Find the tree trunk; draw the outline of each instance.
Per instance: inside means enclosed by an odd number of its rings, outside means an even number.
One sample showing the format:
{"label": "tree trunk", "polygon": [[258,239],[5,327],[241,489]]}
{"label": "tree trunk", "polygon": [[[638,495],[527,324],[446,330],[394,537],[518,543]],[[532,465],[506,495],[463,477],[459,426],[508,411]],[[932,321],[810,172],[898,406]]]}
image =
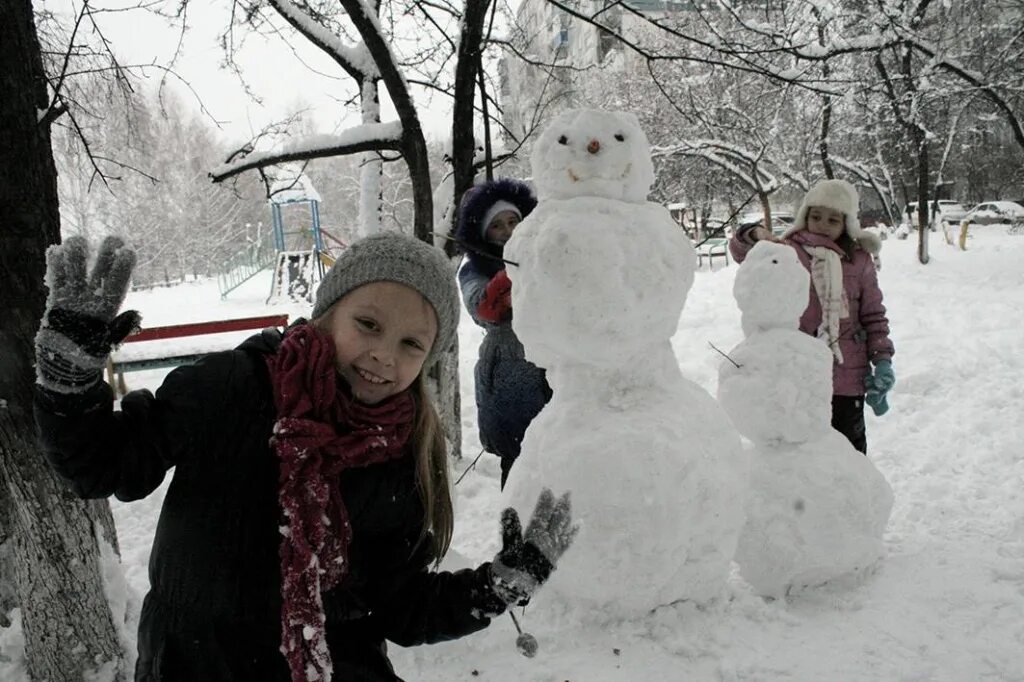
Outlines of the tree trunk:
{"label": "tree trunk", "polygon": [[0,628],[9,627],[11,623],[9,617],[10,611],[18,606],[16,595],[16,586],[14,582],[14,573],[12,532],[12,514],[9,496],[5,487],[0,487]]}
{"label": "tree trunk", "polygon": [[[453,196],[449,199],[457,209],[451,214],[457,216],[458,203],[466,190],[473,186],[475,176],[474,157],[476,147],[474,133],[474,105],[477,88],[477,79],[481,69],[482,53],[483,26],[490,0],[466,0],[454,78],[453,99],[452,152],[453,178]],[[455,252],[455,242],[449,242],[446,251],[452,256]],[[437,226],[442,229],[449,226]]]}
{"label": "tree trunk", "polygon": [[825,177],[832,180],[835,176],[830,157],[829,144],[829,138],[832,109],[832,102],[830,96],[826,95],[823,97],[824,103],[822,110],[822,118],[819,137],[819,153]]}
{"label": "tree trunk", "polygon": [[21,606],[29,677],[53,682],[82,680],[84,672],[105,665],[118,665],[122,654],[102,583],[97,532],[102,528],[108,542],[116,548],[112,520],[107,502],[83,502],[74,497],[50,469],[35,444],[32,410],[33,340],[45,304],[45,247],[59,241],[59,218],[56,179],[48,124],[38,122],[47,105],[47,94],[31,0],[5,0],[0,3],[0,25],[4,26],[4,38],[0,43],[0,90],[6,94],[0,101],[0,205],[4,206],[5,219],[0,226],[0,361],[0,497],[10,512],[10,546],[17,603]]}
{"label": "tree trunk", "polygon": [[772,227],[772,215],[769,194],[758,188],[758,196],[762,211],[763,217],[763,223],[764,227],[771,231]]}
{"label": "tree trunk", "polygon": [[[456,209],[450,212],[453,217],[451,225],[435,225],[433,230],[449,234],[454,232],[458,204],[464,192],[472,186],[475,174],[474,165],[475,141],[473,132],[474,104],[478,73],[481,67],[483,25],[490,0],[466,0],[456,65],[454,90],[452,139],[453,195],[446,198]],[[462,457],[460,384],[459,377],[459,349],[457,337],[451,352],[443,354],[431,374],[440,414],[449,440],[450,454],[457,459]],[[445,250],[450,257],[456,254],[456,244],[446,239]]]}
{"label": "tree trunk", "polygon": [[[834,172],[830,158],[829,145],[830,124],[833,106],[831,96],[826,93],[823,97],[822,117],[819,135],[819,153],[825,177],[829,179],[834,179]],[[822,45],[827,44],[825,27],[818,8],[814,6],[813,11],[818,21],[818,37]],[[829,60],[822,61],[822,77],[824,82],[829,82],[831,71]]]}
{"label": "tree trunk", "polygon": [[[381,232],[382,226],[381,209],[382,201],[382,191],[381,184],[383,173],[383,163],[379,152],[366,152],[361,157],[359,192],[359,235],[363,237]],[[360,83],[362,120],[364,124],[380,123],[379,85],[376,80],[368,79]]]}
{"label": "tree trunk", "polygon": [[925,131],[917,127],[916,138],[918,153],[917,202],[919,242],[918,247],[919,263],[924,264],[929,263],[928,242],[928,237],[930,222],[928,191],[929,185],[929,173],[928,144]]}

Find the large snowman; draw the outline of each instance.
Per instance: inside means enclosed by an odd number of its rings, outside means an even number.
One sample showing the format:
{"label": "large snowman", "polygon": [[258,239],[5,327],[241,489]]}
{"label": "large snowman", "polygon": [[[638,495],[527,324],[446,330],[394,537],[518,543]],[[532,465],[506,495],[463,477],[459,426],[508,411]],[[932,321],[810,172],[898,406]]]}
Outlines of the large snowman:
{"label": "large snowman", "polygon": [[678,600],[707,601],[718,595],[728,574],[743,516],[746,470],[738,435],[709,394],[682,376],[670,345],[696,269],[695,253],[687,237],[662,206],[645,201],[654,177],[648,142],[634,114],[575,109],[559,116],[539,137],[531,158],[539,205],[517,229],[504,251],[512,284],[513,326],[530,360],[545,368],[554,396],[528,430],[505,490],[506,502],[528,515],[542,487],[571,491],[574,517],[582,527],[572,549],[563,557],[540,602],[566,605],[580,615],[601,619],[628,618]]}
{"label": "large snowman", "polygon": [[825,343],[797,330],[808,297],[809,275],[791,247],[762,240],[751,250],[736,276],[733,292],[741,311],[745,340],[729,352],[719,371],[718,399],[740,431],[754,443],[746,523],[740,536],[735,558],[743,576],[760,595],[778,597],[842,577],[855,577],[872,568],[884,554],[882,538],[893,504],[892,489],[868,458],[855,449],[842,434],[830,427],[833,358]]}

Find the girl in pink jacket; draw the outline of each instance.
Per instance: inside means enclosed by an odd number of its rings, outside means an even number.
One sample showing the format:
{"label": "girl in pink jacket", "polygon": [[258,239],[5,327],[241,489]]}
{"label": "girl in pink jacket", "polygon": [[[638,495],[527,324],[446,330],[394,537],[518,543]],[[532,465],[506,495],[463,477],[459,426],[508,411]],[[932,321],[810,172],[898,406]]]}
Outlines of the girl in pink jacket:
{"label": "girl in pink jacket", "polygon": [[[832,427],[845,435],[859,451],[866,453],[866,439],[863,406],[865,402],[880,416],[888,410],[886,395],[895,382],[891,360],[895,350],[889,336],[889,325],[872,256],[880,250],[881,243],[878,237],[861,229],[858,218],[859,196],[852,184],[842,180],[823,180],[812,187],[805,196],[792,227],[777,240],[792,246],[811,275],[809,301],[800,321],[800,330],[821,339],[828,344],[834,355],[833,376]],[[730,242],[730,252],[740,264],[754,243],[761,239],[773,239],[771,231],[762,225],[740,227]]]}

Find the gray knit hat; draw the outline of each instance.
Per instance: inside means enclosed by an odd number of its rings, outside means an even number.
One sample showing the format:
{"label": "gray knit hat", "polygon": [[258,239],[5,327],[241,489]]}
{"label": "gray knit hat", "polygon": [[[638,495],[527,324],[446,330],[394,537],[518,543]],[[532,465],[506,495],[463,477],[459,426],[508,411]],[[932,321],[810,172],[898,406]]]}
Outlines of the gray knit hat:
{"label": "gray knit hat", "polygon": [[433,307],[438,319],[438,333],[424,365],[429,365],[451,347],[457,331],[460,310],[454,268],[441,250],[411,236],[395,232],[383,232],[356,241],[347,248],[325,275],[317,290],[312,316],[316,318],[322,315],[336,302],[349,292],[363,285],[379,281],[390,281],[405,285],[419,292]]}

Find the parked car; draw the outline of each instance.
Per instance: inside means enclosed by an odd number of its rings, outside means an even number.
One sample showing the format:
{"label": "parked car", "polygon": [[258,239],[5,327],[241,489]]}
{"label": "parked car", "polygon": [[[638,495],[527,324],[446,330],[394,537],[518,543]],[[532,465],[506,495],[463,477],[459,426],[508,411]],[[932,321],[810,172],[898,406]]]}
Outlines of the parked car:
{"label": "parked car", "polygon": [[968,223],[978,225],[1001,224],[1007,225],[1024,222],[1024,206],[1018,203],[1010,201],[992,201],[979,204],[970,210],[964,218]]}
{"label": "parked car", "polygon": [[[793,213],[786,211],[773,211],[771,215],[773,236],[778,237],[793,226],[795,221],[795,217]],[[755,211],[742,214],[737,219],[737,226],[742,227],[754,224],[762,225],[764,221],[764,215],[762,211]]]}
{"label": "parked car", "polygon": [[[966,208],[959,202],[951,200],[937,200],[937,210],[938,218],[949,223],[958,223],[963,220],[968,212]],[[916,224],[917,202],[909,202],[904,209],[904,215],[908,217],[910,223]],[[932,211],[928,217],[932,219],[936,210],[936,202],[932,200],[930,207]]]}

